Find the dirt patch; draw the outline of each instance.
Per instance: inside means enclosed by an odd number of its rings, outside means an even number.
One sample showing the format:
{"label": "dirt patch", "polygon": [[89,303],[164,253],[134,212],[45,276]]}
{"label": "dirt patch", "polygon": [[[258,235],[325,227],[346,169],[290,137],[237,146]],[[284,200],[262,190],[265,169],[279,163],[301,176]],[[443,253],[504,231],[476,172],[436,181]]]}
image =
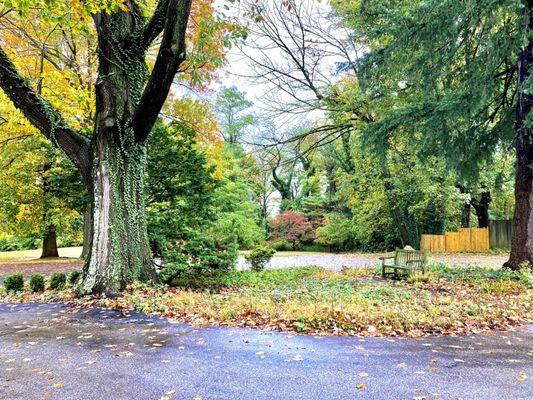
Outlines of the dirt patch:
{"label": "dirt patch", "polygon": [[55,272],[62,272],[67,274],[76,269],[81,269],[83,266],[83,261],[79,259],[63,258],[58,259],[8,262],[0,262],[0,282],[2,282],[5,277],[11,274],[21,272],[24,276],[26,280],[31,275],[37,273],[48,276]]}

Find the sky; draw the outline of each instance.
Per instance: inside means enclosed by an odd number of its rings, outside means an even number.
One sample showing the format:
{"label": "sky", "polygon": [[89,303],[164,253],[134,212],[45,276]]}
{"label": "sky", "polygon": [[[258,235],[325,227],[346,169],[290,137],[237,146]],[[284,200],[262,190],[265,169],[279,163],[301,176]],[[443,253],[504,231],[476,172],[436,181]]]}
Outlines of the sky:
{"label": "sky", "polygon": [[[254,75],[254,71],[250,64],[249,57],[259,57],[259,53],[255,49],[248,45],[248,43],[257,43],[257,38],[251,34],[244,43],[238,46],[234,46],[229,52],[227,56],[227,65],[220,71],[219,80],[212,85],[211,90],[216,91],[223,86],[234,86],[238,89],[246,94],[246,98],[252,102],[256,111],[269,114],[267,110],[268,106],[262,98],[267,94],[272,94],[273,86],[249,77]],[[291,116],[283,118],[278,117],[272,118],[277,126],[291,124],[299,125],[305,120],[310,120],[323,117],[322,112],[314,112],[313,114],[301,116],[298,118]],[[302,0],[312,6],[314,10],[318,10],[323,13],[330,11],[331,9],[327,1],[307,0]],[[268,53],[270,57],[276,58],[280,58],[280,53],[270,49]],[[326,68],[333,70],[333,62],[329,62]],[[224,0],[218,0],[214,3],[219,6],[223,4]],[[236,15],[242,11],[239,6],[235,7]],[[278,2],[281,0],[267,0],[270,2]],[[283,94],[279,95],[282,102],[284,98]]]}

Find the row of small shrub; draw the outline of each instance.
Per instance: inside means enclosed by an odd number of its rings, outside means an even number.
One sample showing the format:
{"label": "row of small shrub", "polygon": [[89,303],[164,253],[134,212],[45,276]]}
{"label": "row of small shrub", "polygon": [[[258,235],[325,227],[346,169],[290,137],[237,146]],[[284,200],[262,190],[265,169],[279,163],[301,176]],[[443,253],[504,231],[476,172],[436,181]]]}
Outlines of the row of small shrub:
{"label": "row of small shrub", "polygon": [[[20,292],[24,290],[24,279],[22,273],[16,273],[6,277],[3,282],[5,290],[8,292]],[[52,290],[60,290],[65,288],[67,281],[67,276],[63,273],[53,273],[49,280],[48,288]],[[40,274],[34,274],[30,276],[28,284],[29,288],[32,292],[40,292],[45,290],[45,277]],[[71,285],[75,285],[80,277],[80,271],[74,270],[68,275],[68,283]]]}

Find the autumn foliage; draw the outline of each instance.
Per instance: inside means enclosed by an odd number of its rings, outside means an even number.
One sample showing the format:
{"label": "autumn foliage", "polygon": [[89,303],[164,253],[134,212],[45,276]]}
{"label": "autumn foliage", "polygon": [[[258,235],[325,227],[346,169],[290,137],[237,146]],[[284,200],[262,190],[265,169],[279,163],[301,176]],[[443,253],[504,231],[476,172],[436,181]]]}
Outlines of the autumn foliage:
{"label": "autumn foliage", "polygon": [[289,210],[280,214],[273,219],[269,221],[270,237],[273,241],[285,241],[291,243],[293,250],[295,250],[297,244],[306,241],[312,240],[314,231],[311,223],[306,216],[295,212],[291,210]]}

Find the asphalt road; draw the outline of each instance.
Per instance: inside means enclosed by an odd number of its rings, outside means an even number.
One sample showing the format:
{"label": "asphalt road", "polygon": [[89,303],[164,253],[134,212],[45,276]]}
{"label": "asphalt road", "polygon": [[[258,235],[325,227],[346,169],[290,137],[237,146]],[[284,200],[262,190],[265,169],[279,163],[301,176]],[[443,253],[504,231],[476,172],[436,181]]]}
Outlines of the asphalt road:
{"label": "asphalt road", "polygon": [[339,337],[318,338],[255,330],[226,328],[195,328],[137,314],[126,316],[114,312],[97,309],[77,309],[58,304],[49,305],[31,304],[18,305],[0,303],[0,399],[63,399],[88,400],[92,399],[217,400],[260,400],[455,399],[497,400],[532,399],[533,353],[533,326],[510,333],[483,334],[467,337],[437,337],[418,339],[370,339]]}

